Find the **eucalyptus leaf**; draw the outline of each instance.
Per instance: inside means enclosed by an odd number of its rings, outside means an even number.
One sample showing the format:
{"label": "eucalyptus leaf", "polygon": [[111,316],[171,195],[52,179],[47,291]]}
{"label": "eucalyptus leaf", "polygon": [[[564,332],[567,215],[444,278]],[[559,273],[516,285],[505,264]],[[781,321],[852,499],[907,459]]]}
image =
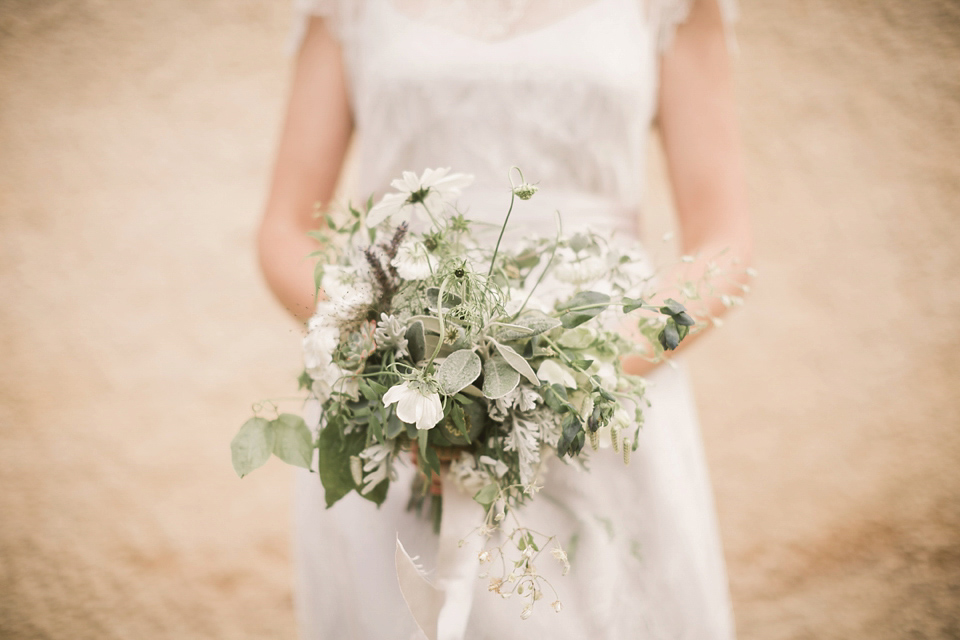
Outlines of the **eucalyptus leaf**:
{"label": "eucalyptus leaf", "polygon": [[484,396],[490,399],[495,399],[505,396],[516,388],[520,379],[520,373],[513,367],[498,353],[489,357],[483,365],[484,378],[482,391]]}
{"label": "eucalyptus leaf", "polygon": [[312,436],[303,419],[297,415],[285,413],[270,423],[271,428],[274,432],[273,453],[283,461],[309,470],[312,466],[313,448]]}
{"label": "eucalyptus leaf", "polygon": [[471,350],[463,349],[448,355],[437,371],[437,379],[439,383],[441,392],[445,395],[454,395],[475,381],[481,373],[482,364],[478,355]]}
{"label": "eucalyptus leaf", "polygon": [[254,417],[244,423],[231,443],[232,464],[237,474],[242,478],[266,463],[273,449],[274,433],[268,421],[262,418]]}
{"label": "eucalyptus leaf", "polygon": [[527,360],[512,348],[494,341],[494,345],[501,356],[519,373],[535,386],[540,386],[541,382]]}

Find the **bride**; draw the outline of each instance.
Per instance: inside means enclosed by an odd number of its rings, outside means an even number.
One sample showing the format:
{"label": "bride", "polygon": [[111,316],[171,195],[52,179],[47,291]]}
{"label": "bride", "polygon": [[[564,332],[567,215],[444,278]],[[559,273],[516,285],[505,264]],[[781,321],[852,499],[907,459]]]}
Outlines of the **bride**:
{"label": "bride", "polygon": [[[751,251],[733,104],[726,28],[735,8],[719,0],[306,0],[298,4],[302,20],[298,58],[259,243],[261,266],[276,297],[298,318],[307,319],[314,311],[312,264],[304,258],[315,248],[306,232],[315,225],[314,204],[331,200],[352,136],[359,137],[358,195],[376,194],[404,171],[447,166],[476,178],[459,203],[468,216],[500,223],[508,198],[506,170],[515,164],[542,189],[510,222],[511,233],[553,232],[553,211],[560,210],[565,224],[585,223],[636,243],[647,137],[654,121],[659,127],[677,208],[683,253],[693,258],[660,280],[665,285],[696,278],[718,264],[730,272],[693,311],[703,317],[722,315],[727,297],[743,293],[742,271]],[[522,622],[516,603],[495,598],[478,579],[466,638],[652,638],[706,640],[734,638],[723,557],[695,410],[683,366],[658,368],[639,358],[623,366],[649,379],[651,407],[631,466],[596,460],[589,474],[564,464],[552,464],[540,496],[523,510],[524,525],[558,535],[571,556],[571,573],[552,581],[564,606],[561,614],[544,607]],[[379,511],[366,501],[346,499],[325,511],[322,488],[315,473],[298,476],[296,515],[297,610],[303,638],[423,638],[400,593],[393,558],[397,536],[429,573],[436,565],[436,541],[429,522],[406,508],[413,465],[409,465]]]}

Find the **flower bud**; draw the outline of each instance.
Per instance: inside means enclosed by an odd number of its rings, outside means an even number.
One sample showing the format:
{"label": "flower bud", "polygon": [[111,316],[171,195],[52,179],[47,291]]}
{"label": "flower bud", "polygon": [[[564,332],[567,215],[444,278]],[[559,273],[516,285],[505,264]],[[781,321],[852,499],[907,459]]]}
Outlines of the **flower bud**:
{"label": "flower bud", "polygon": [[513,193],[522,200],[529,200],[538,190],[537,186],[527,183],[523,183],[513,189]]}

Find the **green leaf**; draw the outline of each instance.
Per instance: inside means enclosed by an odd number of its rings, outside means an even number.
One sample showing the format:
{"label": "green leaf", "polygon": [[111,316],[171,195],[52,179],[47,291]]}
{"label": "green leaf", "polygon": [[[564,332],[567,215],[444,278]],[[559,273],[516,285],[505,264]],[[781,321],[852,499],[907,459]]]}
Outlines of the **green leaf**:
{"label": "green leaf", "polygon": [[672,316],[658,335],[658,339],[662,347],[666,350],[673,350],[679,345],[680,339],[677,326]]}
{"label": "green leaf", "polygon": [[483,506],[485,511],[489,511],[499,493],[499,487],[495,484],[488,484],[478,491],[472,499]]}
{"label": "green leaf", "polygon": [[687,335],[689,331],[690,327],[689,325],[683,325],[678,323],[677,328],[679,341],[682,341]]}
{"label": "green leaf", "polygon": [[499,353],[508,363],[512,367],[535,386],[540,386],[541,382],[527,360],[512,348],[495,341],[493,341],[496,348]]}
{"label": "green leaf", "polygon": [[558,413],[562,410],[567,402],[567,395],[566,388],[560,384],[552,384],[543,394],[545,401],[550,409]]}
{"label": "green leaf", "polygon": [[372,413],[368,422],[369,430],[378,444],[384,444],[384,436],[383,427],[379,413]]}
{"label": "green leaf", "polygon": [[386,499],[390,483],[390,480],[385,479],[376,485],[376,487],[369,492],[360,494],[362,497],[375,503],[379,507]]}
{"label": "green leaf", "polygon": [[396,415],[394,411],[391,411],[388,417],[386,425],[385,435],[387,439],[391,439],[396,438],[399,434],[405,430],[405,425]]}
{"label": "green leaf", "polygon": [[561,346],[571,349],[586,349],[596,341],[597,337],[596,332],[584,327],[580,327],[564,331],[556,341]]}
{"label": "green leaf", "polygon": [[311,469],[313,448],[312,435],[302,418],[296,415],[284,413],[270,423],[272,429],[275,435],[272,450],[275,455],[289,464],[307,469]]}
{"label": "green leaf", "polygon": [[314,274],[313,274],[315,286],[315,292],[321,290],[321,285],[325,270],[325,266],[323,262],[317,262],[314,268]]}
{"label": "green leaf", "polygon": [[330,507],[349,492],[356,488],[350,468],[350,456],[356,454],[360,449],[355,452],[346,447],[347,442],[346,438],[342,438],[336,426],[329,424],[320,431],[318,440],[319,458],[319,470],[321,482],[324,488],[326,507]]}
{"label": "green leaf", "polygon": [[583,434],[581,419],[573,412],[569,412],[565,414],[562,423],[562,433],[557,446],[558,455],[562,457],[567,454],[574,455],[578,453],[582,447],[582,441],[577,448],[577,438]]}
{"label": "green leaf", "polygon": [[560,319],[565,328],[574,328],[596,316],[609,306],[610,298],[607,294],[591,291],[585,291],[577,294],[564,304],[557,307],[558,311],[573,310],[562,315]]}
{"label": "green leaf", "polygon": [[497,333],[499,340],[508,341],[529,337],[543,333],[561,325],[560,320],[537,310],[529,310],[513,320],[512,324],[525,328],[527,331],[515,330],[505,330]]}
{"label": "green leaf", "polygon": [[405,336],[408,342],[408,349],[412,361],[416,363],[423,359],[425,355],[425,339],[424,326],[422,322],[417,321],[412,323],[406,332]]}
{"label": "green leaf", "polygon": [[664,303],[664,305],[660,307],[660,312],[666,315],[674,316],[686,311],[685,306],[673,299],[667,299]]}
{"label": "green leaf", "polygon": [[436,376],[440,386],[440,391],[445,395],[454,395],[475,381],[480,376],[482,365],[480,358],[476,353],[468,349],[463,349],[454,352],[447,357],[440,366]]}
{"label": "green leaf", "polygon": [[519,383],[520,373],[513,367],[499,354],[494,354],[486,360],[483,366],[484,379],[483,384],[483,395],[490,399],[496,399],[504,396],[514,390]]}
{"label": "green leaf", "polygon": [[310,389],[313,383],[312,379],[309,375],[305,369],[301,374],[298,379],[298,389]]}
{"label": "green leaf", "polygon": [[623,309],[622,309],[624,313],[629,313],[633,311],[642,307],[644,303],[642,299],[639,298],[635,299],[624,297],[621,302],[623,303]]}
{"label": "green leaf", "polygon": [[268,421],[262,418],[254,417],[244,423],[231,443],[232,464],[237,474],[242,478],[266,463],[273,449],[274,433]]}
{"label": "green leaf", "polygon": [[692,316],[688,313],[684,311],[677,314],[672,317],[679,326],[692,326],[696,324],[696,322]]}
{"label": "green leaf", "polygon": [[450,415],[455,426],[464,438],[469,442],[470,438],[465,421],[464,411],[461,405],[456,403],[451,403]]}

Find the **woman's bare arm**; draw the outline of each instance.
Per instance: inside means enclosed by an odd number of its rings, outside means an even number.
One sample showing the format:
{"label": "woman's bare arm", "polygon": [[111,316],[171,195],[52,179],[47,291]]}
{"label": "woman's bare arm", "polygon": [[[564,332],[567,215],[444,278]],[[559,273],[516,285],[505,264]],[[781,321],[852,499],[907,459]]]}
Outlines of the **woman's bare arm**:
{"label": "woman's bare arm", "polygon": [[339,44],[320,18],[311,18],[297,60],[284,123],[277,153],[268,200],[258,235],[258,248],[261,267],[270,288],[281,303],[297,318],[305,320],[312,316],[315,305],[312,261],[306,256],[318,246],[305,233],[319,224],[313,215],[315,203],[329,201],[334,192],[353,130],[353,126]]}
{"label": "woman's bare arm", "polygon": [[[722,295],[741,296],[746,279],[745,270],[751,260],[751,238],[732,82],[731,65],[720,10],[715,0],[697,0],[689,17],[679,28],[669,51],[664,54],[661,67],[659,106],[660,129],[678,216],[683,254],[696,258],[692,263],[684,263],[663,276],[661,283],[668,287],[661,297],[683,299],[675,283],[683,281],[697,281],[707,272],[709,263],[713,261],[724,274],[710,280],[716,290],[703,300],[689,304],[690,310],[698,319],[721,316],[727,309],[720,299]],[[625,370],[641,375],[653,367],[650,363],[639,357],[624,360]],[[681,343],[680,351],[691,342],[689,338]]]}

